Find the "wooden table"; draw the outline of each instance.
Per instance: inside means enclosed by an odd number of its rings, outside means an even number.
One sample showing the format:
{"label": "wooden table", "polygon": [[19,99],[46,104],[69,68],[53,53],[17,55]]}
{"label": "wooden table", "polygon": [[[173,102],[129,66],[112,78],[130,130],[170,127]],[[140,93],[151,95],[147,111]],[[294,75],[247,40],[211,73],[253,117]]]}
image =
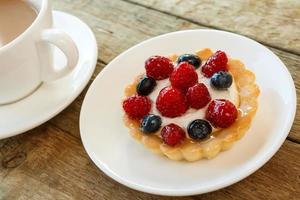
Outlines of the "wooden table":
{"label": "wooden table", "polygon": [[[229,31],[245,35],[258,41],[269,48],[282,59],[293,76],[299,97],[300,91],[300,0],[228,1],[196,0],[192,1],[174,0],[54,0],[53,5],[55,9],[66,11],[79,17],[91,26],[96,36],[99,48],[99,55],[96,70],[92,79],[117,55],[133,45],[148,38],[164,33],[180,30],[191,29],[216,29]],[[69,107],[53,119],[35,129],[21,135],[0,141],[0,199],[121,199],[177,199],[170,197],[162,197],[135,191],[119,184],[107,176],[96,167],[88,157],[81,143],[78,124],[80,108],[85,94],[86,89]],[[288,137],[281,148],[269,162],[251,176],[227,188],[214,192],[197,196],[185,197],[180,198],[186,200],[199,199],[300,199],[300,112],[297,112],[296,118]],[[300,109],[300,97],[297,102]]]}

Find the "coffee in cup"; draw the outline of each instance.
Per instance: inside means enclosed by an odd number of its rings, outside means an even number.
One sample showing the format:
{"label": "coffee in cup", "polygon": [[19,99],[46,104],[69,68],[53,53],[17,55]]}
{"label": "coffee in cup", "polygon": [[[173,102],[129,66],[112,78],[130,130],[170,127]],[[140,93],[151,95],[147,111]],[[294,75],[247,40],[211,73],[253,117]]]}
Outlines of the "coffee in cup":
{"label": "coffee in cup", "polygon": [[13,40],[26,30],[33,22],[36,18],[37,16],[37,12],[33,6],[32,6],[27,2],[20,0],[0,0],[0,47],[5,45],[12,41]]}

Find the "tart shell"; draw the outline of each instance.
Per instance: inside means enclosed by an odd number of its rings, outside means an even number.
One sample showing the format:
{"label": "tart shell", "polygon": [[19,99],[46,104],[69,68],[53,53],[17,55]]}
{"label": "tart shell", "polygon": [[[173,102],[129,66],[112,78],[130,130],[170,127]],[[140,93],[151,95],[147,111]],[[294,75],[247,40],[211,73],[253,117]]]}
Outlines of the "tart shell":
{"label": "tart shell", "polygon": [[[260,91],[255,82],[255,77],[254,73],[246,69],[244,65],[241,61],[233,59],[229,59],[228,64],[228,68],[234,79],[239,95],[239,104],[238,111],[239,111],[237,120],[230,127],[213,132],[210,138],[203,141],[193,141],[187,137],[183,143],[174,147],[169,146],[163,143],[162,139],[160,137],[160,129],[156,134],[148,135],[143,134],[140,130],[140,122],[136,120],[133,120],[124,115],[124,124],[128,127],[132,137],[141,142],[146,147],[156,154],[164,155],[172,160],[177,160],[196,161],[205,158],[210,159],[215,157],[221,152],[231,148],[235,141],[239,140],[246,132],[249,128],[257,110],[258,106],[258,98]],[[140,75],[136,80],[125,89],[125,96],[128,97],[136,93],[136,86],[140,78]],[[209,48],[195,52],[203,61],[210,57],[213,53]],[[173,55],[168,58],[174,61],[177,59],[177,55]]]}

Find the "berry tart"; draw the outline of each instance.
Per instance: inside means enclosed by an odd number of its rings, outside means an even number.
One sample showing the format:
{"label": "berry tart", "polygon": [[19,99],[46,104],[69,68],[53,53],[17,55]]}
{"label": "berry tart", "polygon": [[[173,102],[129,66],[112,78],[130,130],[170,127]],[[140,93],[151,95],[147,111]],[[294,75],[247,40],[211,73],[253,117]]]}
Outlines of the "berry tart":
{"label": "berry tart", "polygon": [[173,160],[180,160],[195,161],[204,158],[213,158],[220,152],[229,149],[235,141],[242,137],[249,127],[257,109],[257,100],[259,93],[259,89],[255,82],[255,75],[250,71],[246,69],[243,63],[238,60],[228,59],[226,53],[222,51],[213,52],[209,49],[203,49],[193,54],[173,55],[168,57],[160,56],[153,56],[146,60],[145,65],[145,74],[138,76],[125,90],[125,98],[122,105],[125,112],[124,119],[125,124],[130,130],[131,135],[136,139],[140,141],[153,152],[164,155]]}

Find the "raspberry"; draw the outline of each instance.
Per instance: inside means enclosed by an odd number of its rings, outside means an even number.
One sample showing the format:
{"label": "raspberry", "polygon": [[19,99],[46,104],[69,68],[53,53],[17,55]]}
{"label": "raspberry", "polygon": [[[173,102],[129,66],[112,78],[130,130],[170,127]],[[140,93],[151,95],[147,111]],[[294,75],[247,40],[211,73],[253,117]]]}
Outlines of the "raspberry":
{"label": "raspberry", "polygon": [[170,77],[170,81],[172,86],[182,90],[185,91],[190,87],[197,83],[198,81],[198,76],[196,72],[194,67],[187,62],[181,62],[178,66],[172,73]]}
{"label": "raspberry", "polygon": [[144,96],[135,95],[130,97],[123,101],[123,108],[126,113],[130,118],[135,119],[140,119],[149,113],[151,108],[151,102],[149,98]]}
{"label": "raspberry", "polygon": [[161,90],[156,100],[156,106],[159,112],[164,116],[173,118],[181,115],[185,113],[188,108],[186,98],[182,93],[181,91],[175,88],[170,87],[166,87]]}
{"label": "raspberry", "polygon": [[202,68],[202,72],[204,75],[204,76],[209,78],[210,77],[215,73],[221,71],[228,71],[227,66],[228,59],[225,53],[225,52],[218,50],[220,51],[215,52],[206,62],[204,66]]}
{"label": "raspberry", "polygon": [[182,128],[175,124],[172,123],[167,125],[161,130],[161,134],[163,142],[168,145],[173,146],[174,146],[180,143],[184,140],[186,136],[184,130]]}
{"label": "raspberry", "polygon": [[236,118],[237,118],[238,112],[234,104],[227,100],[223,99],[215,99],[209,104],[206,113],[206,118],[214,127],[219,128],[226,128],[228,127],[235,122]]}
{"label": "raspberry", "polygon": [[162,80],[168,78],[172,72],[174,68],[173,64],[171,60],[165,57],[159,56],[151,56],[145,63],[145,67],[147,76],[155,79],[156,80]]}
{"label": "raspberry", "polygon": [[189,88],[187,92],[187,100],[189,104],[192,108],[199,109],[204,107],[210,102],[211,98],[208,90],[206,86],[202,83],[199,83]]}

